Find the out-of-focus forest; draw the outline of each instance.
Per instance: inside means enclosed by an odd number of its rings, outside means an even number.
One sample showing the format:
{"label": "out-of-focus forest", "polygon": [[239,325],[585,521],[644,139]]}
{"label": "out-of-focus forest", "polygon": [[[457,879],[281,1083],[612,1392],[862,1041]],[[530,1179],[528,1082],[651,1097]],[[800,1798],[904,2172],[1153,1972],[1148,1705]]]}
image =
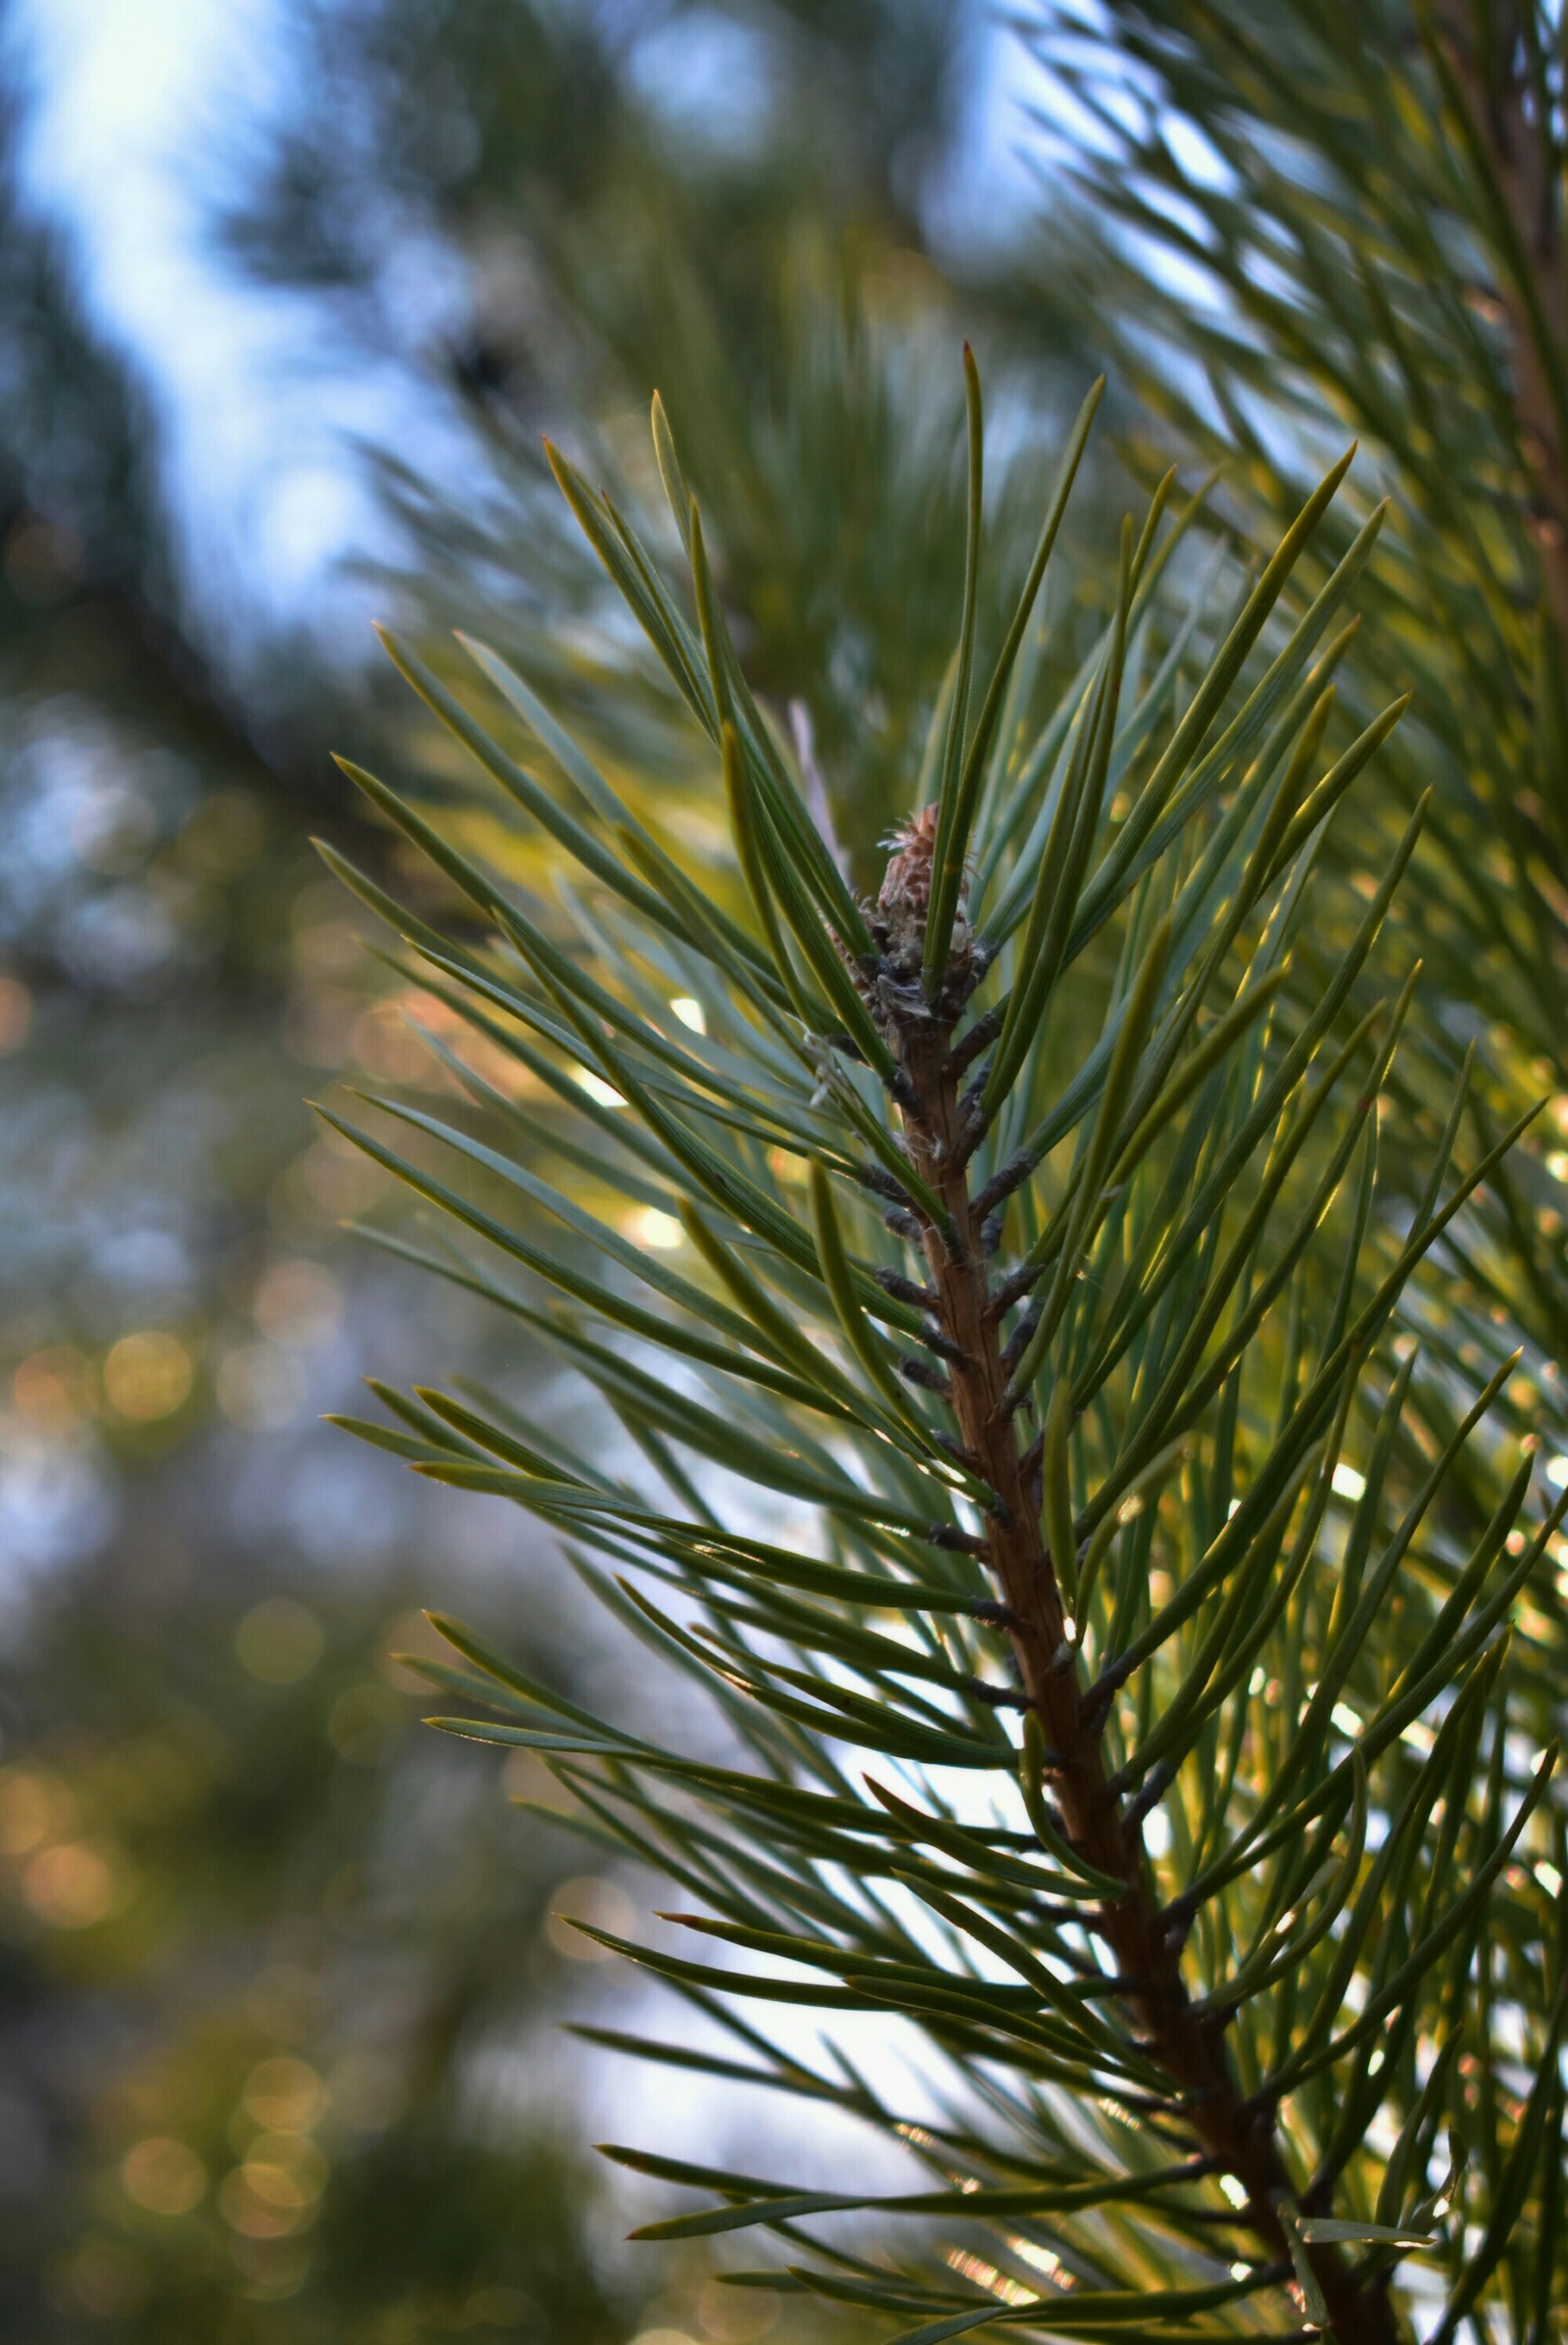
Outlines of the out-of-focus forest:
{"label": "out-of-focus forest", "polygon": [[[305,620],[239,624],[191,552],[155,383],[98,318],[71,225],[32,199],[24,160],[38,93],[13,37],[0,131],[0,2326],[7,2338],[188,2345],[397,2345],[454,2332],[598,2345],[641,2333],[743,2345],[776,2323],[777,2302],[713,2290],[702,2261],[639,2263],[610,2182],[579,2150],[600,2070],[556,2032],[562,2019],[613,2025],[627,1989],[554,1917],[561,1902],[613,1924],[630,1890],[564,1835],[508,1809],[491,1768],[420,1730],[416,1683],[393,1657],[427,1637],[417,1605],[450,1603],[583,1686],[626,1665],[578,1633],[568,1577],[518,1518],[428,1491],[326,1427],[369,1358],[392,1378],[450,1354],[526,1372],[526,1341],[342,1229],[372,1206],[396,1239],[396,1205],[302,1102],[368,1080],[440,1087],[441,1000],[366,949],[369,922],[315,855],[312,833],[415,896],[432,883],[356,809],[335,748],[460,810],[468,788],[389,670]],[[765,0],[596,9],[547,0],[290,0],[269,20],[269,95],[233,122],[218,101],[188,132],[213,267],[235,287],[311,304],[340,411],[357,372],[405,387],[409,432],[374,423],[341,450],[384,519],[360,596],[455,665],[454,624],[488,638],[594,730],[607,673],[635,670],[550,480],[540,441],[552,432],[639,500],[651,388],[678,420],[759,684],[808,732],[828,782],[897,815],[915,795],[909,719],[930,706],[951,637],[962,538],[958,340],[977,339],[1015,478],[1050,462],[1037,438],[1095,371],[1050,301],[1031,214],[956,228],[979,15],[941,0]],[[689,748],[634,690],[617,701],[646,776],[676,793]]]}

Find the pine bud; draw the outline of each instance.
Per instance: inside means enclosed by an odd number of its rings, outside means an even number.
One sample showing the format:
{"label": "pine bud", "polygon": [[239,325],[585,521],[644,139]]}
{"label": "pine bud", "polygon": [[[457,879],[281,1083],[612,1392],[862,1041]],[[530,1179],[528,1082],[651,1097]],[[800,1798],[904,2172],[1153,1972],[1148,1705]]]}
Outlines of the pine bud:
{"label": "pine bud", "polygon": [[[938,806],[929,804],[899,825],[884,844],[893,850],[877,900],[875,930],[895,973],[902,979],[913,975],[922,964],[933,884]],[[949,948],[949,974],[966,974],[972,958],[972,937],[967,917],[968,874],[962,881]]]}

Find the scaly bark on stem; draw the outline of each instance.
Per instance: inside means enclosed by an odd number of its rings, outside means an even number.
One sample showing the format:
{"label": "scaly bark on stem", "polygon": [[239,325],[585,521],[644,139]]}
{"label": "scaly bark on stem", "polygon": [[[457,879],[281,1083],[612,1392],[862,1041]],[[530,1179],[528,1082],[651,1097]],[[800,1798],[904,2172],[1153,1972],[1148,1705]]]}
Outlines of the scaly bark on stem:
{"label": "scaly bark on stem", "polygon": [[[960,1355],[950,1362],[953,1405],[961,1438],[1001,1503],[987,1534],[1024,1689],[1064,1768],[1053,1783],[1073,1844],[1090,1863],[1126,1883],[1124,1895],[1099,1909],[1096,1927],[1113,1953],[1115,1973],[1136,1982],[1126,1998],[1147,2046],[1180,2092],[1184,2116],[1209,2155],[1248,2191],[1245,2218],[1269,2262],[1289,2262],[1290,2251],[1275,2200],[1289,2185],[1272,2119],[1250,2108],[1234,2080],[1220,2027],[1196,2015],[1181,1976],[1179,1946],[1165,1930],[1143,1852],[1141,1828],[1132,1828],[1104,1771],[1099,1724],[1085,1721],[1077,1661],[1066,1642],[1062,1601],[1041,1532],[1039,1496],[1004,1397],[1006,1384],[998,1326],[988,1314],[989,1292],[980,1234],[962,1158],[957,1080],[951,1063],[952,1020],[918,1010],[888,1018],[888,1029],[917,1105],[904,1109],[906,1141],[913,1166],[940,1196],[952,1221],[952,1243],[927,1223],[920,1232],[941,1325]],[[1338,2251],[1318,2246],[1306,2250],[1340,2345],[1395,2345],[1397,2329],[1385,2286],[1361,2287]]]}

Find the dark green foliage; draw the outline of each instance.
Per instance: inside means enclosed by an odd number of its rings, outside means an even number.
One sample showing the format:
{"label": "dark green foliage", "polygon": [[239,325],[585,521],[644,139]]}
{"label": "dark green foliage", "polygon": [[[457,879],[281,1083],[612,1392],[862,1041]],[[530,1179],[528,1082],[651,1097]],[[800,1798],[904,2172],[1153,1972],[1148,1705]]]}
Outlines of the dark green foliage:
{"label": "dark green foliage", "polygon": [[[1346,890],[1332,843],[1400,709],[1371,710],[1352,744],[1321,749],[1325,691],[1378,530],[1337,531],[1337,464],[1255,577],[1170,560],[1200,514],[1161,486],[1146,523],[1128,523],[1107,614],[1075,646],[1046,619],[980,631],[975,583],[996,563],[975,526],[955,682],[932,715],[922,790],[873,901],[853,899],[807,771],[747,685],[667,421],[655,412],[660,467],[693,577],[678,594],[618,508],[560,460],[564,493],[685,704],[729,814],[735,865],[707,864],[570,743],[480,646],[476,663],[512,700],[505,744],[404,668],[513,803],[436,828],[372,776],[356,776],[466,900],[461,939],[406,922],[403,954],[486,1048],[464,1107],[379,1098],[359,1145],[437,1210],[424,1256],[580,1377],[647,1460],[642,1476],[476,1387],[389,1398],[396,1425],[357,1427],[432,1480],[505,1495],[548,1526],[608,1612],[709,1697],[719,1722],[688,1745],[572,1702],[444,1620],[463,1666],[431,1668],[456,1733],[546,1759],[594,1842],[662,1863],[691,1909],[631,1953],[718,2030],[646,2053],[809,2099],[903,2138],[925,2186],[874,2199],[627,2150],[614,2156],[706,2195],[657,2234],[771,2233],[760,2280],[888,2319],[906,2345],[1004,2321],[1041,2333],[1401,2335],[1409,2305],[1446,2294],[1450,2328],[1497,2282],[1551,2317],[1563,1970],[1553,1756],[1510,1728],[1509,1619],[1552,1597],[1562,1512],[1492,1416],[1512,1363],[1488,1380],[1410,1333],[1531,1111],[1471,1146],[1463,1068],[1412,1150],[1397,1099],[1418,1003],[1411,956],[1388,918],[1429,811],[1423,796],[1361,891]],[[900,2017],[920,2041],[928,2106],[895,2106],[856,2061],[853,2020],[814,2065],[767,2036],[766,2002]],[[515,884],[517,802],[579,864],[546,904]],[[542,1126],[527,1105],[541,1080],[581,1114]]]}
{"label": "dark green foliage", "polygon": [[1527,0],[1480,9],[1382,0],[1348,13],[1309,0],[1164,5],[1162,0],[1113,0],[1094,21],[1071,5],[1039,12],[1028,32],[1040,56],[1095,122],[1094,141],[1057,160],[1084,194],[1067,260],[1053,250],[1052,289],[1147,403],[1140,463],[1160,470],[1176,443],[1224,462],[1222,510],[1250,532],[1278,528],[1325,453],[1355,432],[1363,452],[1348,491],[1347,524],[1384,496],[1391,508],[1365,581],[1366,639],[1340,676],[1337,726],[1348,735],[1396,692],[1414,691],[1413,714],[1380,762],[1381,787],[1341,833],[1353,865],[1426,789],[1434,799],[1410,884],[1428,983],[1447,1004],[1423,1049],[1454,1062],[1468,1042],[1480,1043],[1476,1115],[1494,1130],[1545,1090],[1559,1095],[1540,1146],[1521,1151],[1465,1252],[1463,1299],[1504,1314],[1503,1349],[1524,1335],[1533,1397],[1522,1426],[1563,1449],[1564,1391],[1554,1371],[1568,1334],[1561,1184],[1544,1158],[1558,1143],[1568,1072],[1562,1005],[1568,940],[1568,343],[1565,338],[1562,33],[1557,12]]}

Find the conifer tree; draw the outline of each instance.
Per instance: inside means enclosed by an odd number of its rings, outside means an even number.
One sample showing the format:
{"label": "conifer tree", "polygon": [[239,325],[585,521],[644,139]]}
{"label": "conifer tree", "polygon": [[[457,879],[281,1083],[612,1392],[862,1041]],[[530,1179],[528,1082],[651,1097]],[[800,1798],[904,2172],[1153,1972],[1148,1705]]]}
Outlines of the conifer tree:
{"label": "conifer tree", "polygon": [[[466,1381],[399,1395],[354,1429],[433,1480],[509,1498],[559,1539],[589,1593],[710,1702],[726,1748],[569,1702],[460,1623],[440,1621],[455,1658],[427,1665],[459,1734],[545,1759],[592,1847],[660,1864],[684,1902],[635,1943],[596,1933],[687,2000],[705,2032],[596,2031],[613,2048],[810,2102],[904,2143],[913,2188],[874,2197],[630,2147],[610,2154],[704,2199],[645,2227],[662,2240],[760,2232],[764,2258],[727,2277],[813,2297],[912,2345],[1004,2323],[1035,2335],[1442,2337],[1495,2319],[1544,2345],[1560,2322],[1564,1834],[1508,1638],[1552,1575],[1564,1509],[1498,1414],[1515,1361],[1477,1374],[1445,1345],[1431,1263],[1466,1234],[1533,1111],[1477,1138],[1466,1063],[1439,1100],[1410,934],[1390,920],[1434,805],[1423,793],[1378,865],[1361,873],[1340,840],[1388,768],[1402,694],[1331,743],[1332,696],[1383,516],[1336,532],[1350,458],[1335,461],[1251,575],[1173,559],[1203,517],[1167,475],[1121,536],[1107,616],[1079,641],[1036,614],[1099,392],[1086,399],[999,642],[983,646],[983,437],[978,375],[968,360],[968,544],[956,651],[895,838],[836,837],[811,761],[749,689],[668,418],[655,402],[654,446],[690,589],[678,589],[618,504],[556,457],[564,496],[682,703],[726,817],[724,850],[644,813],[497,654],[469,643],[487,718],[406,644],[391,657],[494,791],[484,821],[436,820],[359,766],[350,776],[444,875],[463,916],[441,929],[329,854],[476,1048],[438,1045],[463,1108],[386,1096],[343,1132],[431,1207],[427,1267],[489,1299],[619,1420],[624,1455]],[[895,2015],[918,2044],[924,2095],[906,2106],[858,2055],[856,2014]],[[827,2015],[819,2059],[768,2033],[769,2002]],[[545,900],[516,883],[530,832],[575,868]]]}

